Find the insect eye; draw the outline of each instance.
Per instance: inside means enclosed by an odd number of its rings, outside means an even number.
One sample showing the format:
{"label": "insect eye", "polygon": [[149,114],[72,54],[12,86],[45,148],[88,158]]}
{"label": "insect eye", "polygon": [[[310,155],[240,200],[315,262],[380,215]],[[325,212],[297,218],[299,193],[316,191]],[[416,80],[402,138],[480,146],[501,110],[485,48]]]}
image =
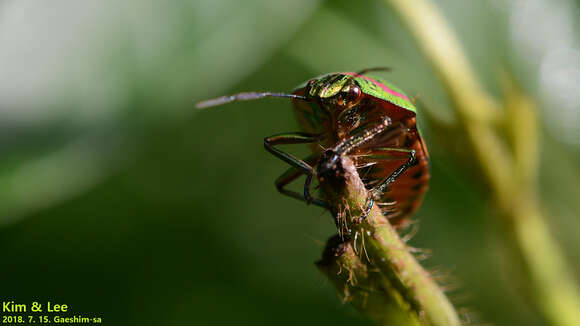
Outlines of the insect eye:
{"label": "insect eye", "polygon": [[359,102],[362,96],[362,92],[359,86],[355,85],[351,85],[342,90],[343,95],[342,96],[344,104],[350,106],[354,105]]}

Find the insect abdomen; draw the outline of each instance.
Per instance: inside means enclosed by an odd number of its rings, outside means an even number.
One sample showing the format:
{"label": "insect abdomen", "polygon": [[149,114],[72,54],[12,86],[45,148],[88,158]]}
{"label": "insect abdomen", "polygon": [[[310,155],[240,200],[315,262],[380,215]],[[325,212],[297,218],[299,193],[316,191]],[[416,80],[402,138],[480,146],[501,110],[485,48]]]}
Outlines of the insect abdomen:
{"label": "insect abdomen", "polygon": [[360,166],[359,173],[363,179],[367,188],[370,189],[380,181],[387,177],[407,160],[409,155],[407,151],[414,150],[416,155],[417,163],[408,169],[393,183],[388,188],[377,201],[382,210],[384,215],[390,219],[391,224],[397,227],[403,227],[409,224],[409,218],[419,207],[428,188],[428,183],[430,178],[428,158],[423,149],[420,137],[417,137],[408,147],[397,147],[402,152],[396,152],[383,150],[384,148],[394,146],[391,144],[384,144],[388,146],[376,146],[372,148],[357,160],[357,165]]}

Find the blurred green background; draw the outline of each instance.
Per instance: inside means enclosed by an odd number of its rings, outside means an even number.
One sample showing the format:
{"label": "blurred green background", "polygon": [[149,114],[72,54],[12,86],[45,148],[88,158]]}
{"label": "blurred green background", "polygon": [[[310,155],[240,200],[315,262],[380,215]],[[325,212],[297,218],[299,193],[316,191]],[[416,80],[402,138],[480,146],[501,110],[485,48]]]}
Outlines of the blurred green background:
{"label": "blurred green background", "polygon": [[[515,285],[492,219],[497,217],[488,202],[488,195],[461,155],[462,147],[452,146],[431,127],[437,123],[455,123],[445,92],[400,22],[381,1],[270,1],[266,0],[122,1],[0,1],[0,204],[1,299],[25,302],[49,300],[68,304],[74,314],[101,315],[107,325],[326,325],[369,325],[354,310],[340,302],[334,289],[314,267],[327,238],[337,232],[329,214],[277,194],[272,182],[287,166],[263,150],[262,137],[298,129],[288,102],[278,99],[238,103],[196,113],[195,101],[239,91],[258,90],[287,91],[304,80],[330,71],[349,71],[376,66],[394,67],[385,77],[418,99],[432,160],[432,184],[417,218],[421,228],[410,244],[434,252],[423,265],[443,276],[442,282],[457,288],[448,294],[458,307],[475,313],[480,322],[501,325],[544,325]],[[511,71],[524,89],[538,101],[542,122],[541,193],[550,224],[576,274],[580,277],[580,126],[580,14],[578,1],[518,0],[459,1],[441,0],[435,2],[456,32],[476,70],[491,93],[500,96],[498,81],[502,71]]]}

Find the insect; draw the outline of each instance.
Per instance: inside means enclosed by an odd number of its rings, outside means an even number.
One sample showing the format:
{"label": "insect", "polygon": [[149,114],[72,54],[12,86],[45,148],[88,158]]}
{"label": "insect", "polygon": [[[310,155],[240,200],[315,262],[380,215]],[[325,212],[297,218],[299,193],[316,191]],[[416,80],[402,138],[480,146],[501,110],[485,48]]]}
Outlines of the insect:
{"label": "insect", "polygon": [[[310,189],[313,179],[323,180],[325,176],[334,171],[341,156],[348,155],[353,161],[370,195],[366,205],[363,220],[374,205],[378,205],[394,226],[403,227],[409,224],[408,217],[419,208],[428,186],[429,174],[429,155],[424,141],[416,125],[416,108],[401,90],[381,79],[367,75],[370,71],[388,70],[388,68],[370,68],[355,73],[351,72],[332,73],[313,78],[294,89],[292,93],[256,92],[241,93],[200,102],[196,107],[204,108],[241,100],[250,100],[268,97],[291,98],[302,131],[273,135],[264,139],[265,149],[292,167],[275,180],[279,193],[323,207],[329,207],[323,199],[312,197]],[[285,144],[311,144],[312,155],[301,159],[276,147]],[[289,190],[286,186],[303,175],[307,175],[303,192]]]}

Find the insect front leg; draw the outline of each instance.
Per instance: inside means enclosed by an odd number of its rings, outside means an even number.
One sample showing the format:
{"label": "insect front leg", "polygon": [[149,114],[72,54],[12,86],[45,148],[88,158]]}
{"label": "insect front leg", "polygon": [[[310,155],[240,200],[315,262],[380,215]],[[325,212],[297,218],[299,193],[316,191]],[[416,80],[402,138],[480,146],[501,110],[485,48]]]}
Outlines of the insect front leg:
{"label": "insect front leg", "polygon": [[319,178],[323,177],[332,173],[336,169],[339,159],[350,152],[354,149],[371,140],[378,135],[379,135],[390,129],[392,125],[391,119],[387,116],[385,116],[382,121],[373,127],[365,129],[363,129],[352,136],[342,140],[334,147],[326,151],[323,155],[317,167]]}
{"label": "insect front leg", "polygon": [[374,187],[369,191],[369,198],[366,205],[365,211],[362,217],[364,221],[372,209],[375,199],[379,199],[392,183],[396,181],[407,169],[417,164],[418,162],[416,158],[416,151],[413,149],[389,148],[384,148],[383,151],[402,152],[407,154],[408,158],[406,162],[405,162],[395,170],[387,177],[383,179]]}
{"label": "insect front leg", "polygon": [[[324,139],[324,135],[318,134],[313,134],[297,132],[269,136],[264,139],[264,148],[277,157],[291,165],[293,169],[289,170],[276,180],[276,186],[279,192],[291,197],[306,201],[308,204],[313,203],[319,206],[327,207],[327,204],[322,200],[312,198],[310,194],[310,187],[314,171],[311,165],[317,156],[307,158],[307,162],[299,159],[294,156],[275,147],[276,145],[289,144],[301,144],[318,142]],[[306,174],[306,180],[302,196],[296,192],[285,189],[284,186],[297,178],[302,174]]]}
{"label": "insect front leg", "polygon": [[[313,204],[325,208],[329,207],[327,202],[321,199],[311,197],[309,193],[299,193],[295,191],[291,190],[285,188],[285,186],[296,180],[296,179],[304,174],[304,172],[294,167],[292,167],[286,171],[286,172],[276,179],[275,184],[278,191],[283,194],[296,199],[312,203]],[[319,154],[315,154],[303,160],[309,164],[314,164],[319,157]],[[309,187],[309,181],[308,178],[305,184],[305,192]],[[312,177],[310,175],[310,180]]]}

